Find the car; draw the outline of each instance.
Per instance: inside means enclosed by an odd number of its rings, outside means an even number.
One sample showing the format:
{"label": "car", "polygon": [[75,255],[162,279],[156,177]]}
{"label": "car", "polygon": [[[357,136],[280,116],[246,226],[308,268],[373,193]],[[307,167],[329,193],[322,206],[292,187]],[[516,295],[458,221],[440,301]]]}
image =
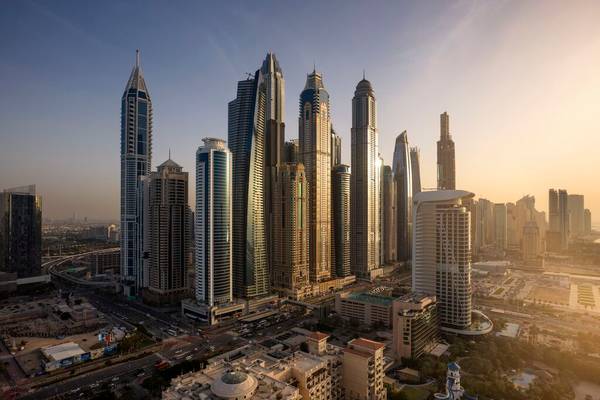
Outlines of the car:
{"label": "car", "polygon": [[110,380],[113,382],[115,382],[119,381],[119,377],[117,376],[116,376]]}
{"label": "car", "polygon": [[71,393],[77,393],[81,390],[78,386],[78,388],[76,388],[72,390],[71,389]]}
{"label": "car", "polygon": [[92,390],[93,389],[99,387],[99,384],[98,383],[94,383],[89,386]]}
{"label": "car", "polygon": [[193,357],[190,355],[188,355],[188,356],[184,358],[188,361],[192,360]]}

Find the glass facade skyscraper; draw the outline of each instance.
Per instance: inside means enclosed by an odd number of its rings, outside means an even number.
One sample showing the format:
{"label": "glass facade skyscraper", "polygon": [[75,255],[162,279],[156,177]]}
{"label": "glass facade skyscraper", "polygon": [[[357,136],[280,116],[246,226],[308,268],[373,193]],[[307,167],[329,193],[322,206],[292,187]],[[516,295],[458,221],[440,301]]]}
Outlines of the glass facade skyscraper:
{"label": "glass facade skyscraper", "polygon": [[196,283],[195,288],[197,301],[211,307],[229,303],[233,301],[232,262],[232,179],[232,155],[221,139],[204,138],[204,146],[199,147],[196,154],[196,204],[195,221]]}
{"label": "glass facade skyscraper", "polygon": [[124,294],[128,296],[137,296],[144,282],[143,269],[138,260],[142,258],[139,253],[143,251],[142,236],[142,229],[138,220],[138,179],[150,173],[152,149],[152,102],[141,69],[138,50],[136,54],[136,62],[129,79],[121,100],[121,203],[120,207],[121,231],[121,277],[124,289]]}
{"label": "glass facade skyscraper", "polygon": [[236,98],[228,104],[228,141],[233,161],[233,185],[235,189],[232,194],[233,218],[232,232],[233,236],[233,274],[234,290],[237,297],[251,299],[268,295],[270,287],[267,255],[265,212],[265,149],[267,91],[263,73],[260,69],[252,77],[238,82]]}
{"label": "glass facade skyscraper", "polygon": [[41,197],[35,195],[35,185],[5,190],[0,194],[0,272],[17,274],[17,278],[23,278],[40,275],[42,250],[41,241],[42,220]]}
{"label": "glass facade skyscraper", "polygon": [[410,259],[411,252],[410,248],[411,244],[412,214],[412,190],[413,186],[409,144],[406,130],[396,137],[393,164],[393,171],[396,184],[396,239],[397,243],[396,247],[397,257],[398,261],[404,262]]}

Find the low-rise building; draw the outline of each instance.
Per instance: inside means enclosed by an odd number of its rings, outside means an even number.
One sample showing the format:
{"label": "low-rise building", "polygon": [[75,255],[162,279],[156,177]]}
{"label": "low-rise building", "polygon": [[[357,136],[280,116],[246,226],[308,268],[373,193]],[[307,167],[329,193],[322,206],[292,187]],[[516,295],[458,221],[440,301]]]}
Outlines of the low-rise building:
{"label": "low-rise building", "polygon": [[335,303],[335,309],[336,313],[345,319],[357,321],[365,325],[381,324],[387,327],[392,327],[392,305],[395,298],[387,294],[374,291],[369,292],[344,292],[336,294]]}
{"label": "low-rise building", "polygon": [[397,359],[406,358],[418,358],[435,345],[439,339],[439,324],[437,312],[436,298],[433,296],[421,295],[412,293],[395,300],[393,306],[393,344],[394,354]]}

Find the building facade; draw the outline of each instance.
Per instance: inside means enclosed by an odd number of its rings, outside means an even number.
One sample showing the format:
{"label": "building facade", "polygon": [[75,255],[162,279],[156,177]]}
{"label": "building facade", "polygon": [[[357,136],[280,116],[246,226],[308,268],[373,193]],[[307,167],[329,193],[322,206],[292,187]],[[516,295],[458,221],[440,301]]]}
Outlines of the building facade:
{"label": "building facade", "polygon": [[312,282],[319,282],[328,280],[331,276],[331,231],[332,227],[331,186],[331,127],[329,95],[324,86],[321,74],[314,71],[307,76],[305,88],[300,94],[299,121],[299,151],[300,161],[304,164],[306,177],[309,183],[309,252],[310,278]]}
{"label": "building facade", "polygon": [[507,205],[504,203],[494,203],[495,237],[495,241],[496,249],[500,252],[504,252],[508,247],[508,214]]}
{"label": "building facade", "polygon": [[396,186],[396,248],[398,260],[404,262],[410,259],[411,251],[412,210],[412,187],[413,187],[411,170],[410,151],[408,143],[407,132],[403,131],[396,139],[394,154],[393,169]]}
{"label": "building facade", "polygon": [[465,329],[471,325],[472,298],[471,269],[470,212],[464,204],[465,200],[473,198],[473,193],[457,190],[453,191],[443,190],[444,191],[421,192],[415,196],[413,213],[415,224],[413,240],[412,273],[412,287],[414,292],[437,296],[440,324],[455,329]]}
{"label": "building facade", "polygon": [[238,82],[236,98],[228,104],[228,143],[232,156],[233,165],[232,182],[234,189],[232,196],[233,279],[236,297],[251,299],[266,296],[269,292],[268,254],[265,213],[265,148],[267,97],[267,86],[261,68],[252,77]]}
{"label": "building facade", "polygon": [[383,369],[384,365],[383,358],[384,344],[363,338],[357,338],[348,342],[343,354],[343,378],[346,400],[382,400],[387,398],[387,393],[383,383],[384,373]]}
{"label": "building facade", "polygon": [[336,293],[335,302],[335,310],[338,315],[349,321],[355,321],[367,326],[380,325],[388,328],[392,326],[392,305],[394,298],[385,293],[357,292],[343,292]]}
{"label": "building facade", "polygon": [[392,321],[393,323],[393,346],[394,354],[397,360],[404,358],[409,359],[417,359],[435,346],[440,338],[437,305],[435,296],[421,295],[413,293],[397,299],[393,303]]}
{"label": "building facade", "polygon": [[26,278],[41,275],[42,241],[42,204],[41,197],[35,194],[35,184],[26,187],[7,189],[0,193],[0,272],[16,274],[18,278]]}
{"label": "building facade", "polygon": [[412,194],[414,195],[422,191],[420,172],[420,151],[418,147],[411,147],[410,150],[411,172],[412,182]]}
{"label": "building facade", "polygon": [[384,264],[394,264],[397,260],[397,244],[396,233],[397,235],[396,224],[397,219],[396,210],[397,205],[396,192],[397,186],[395,182],[394,175],[390,166],[384,166],[383,177],[383,199],[382,203],[383,215],[383,222]]}
{"label": "building facade", "polygon": [[182,167],[169,158],[158,167],[156,172],[152,172],[144,181],[147,190],[143,189],[138,192],[144,197],[141,217],[144,235],[143,241],[145,249],[142,263],[147,269],[144,274],[148,276],[148,291],[144,293],[144,298],[153,304],[176,303],[187,294],[187,272],[189,265],[192,238],[190,234],[191,210],[188,205],[188,173],[183,171]]}
{"label": "building facade", "polygon": [[301,299],[307,296],[310,292],[308,244],[308,184],[302,164],[285,163],[280,165],[278,177],[274,186],[273,208],[274,212],[273,229],[273,249],[272,284],[275,290],[294,299]]}
{"label": "building facade", "polygon": [[560,249],[564,251],[568,249],[569,244],[570,230],[571,223],[570,222],[570,216],[568,206],[568,195],[567,191],[562,189],[558,191],[558,198],[559,220],[560,244]]}
{"label": "building facade", "polygon": [[136,63],[132,71],[121,100],[121,144],[120,148],[121,172],[120,184],[121,188],[120,198],[121,242],[121,277],[125,296],[137,296],[144,283],[143,268],[139,263],[144,247],[142,241],[142,228],[138,223],[138,182],[141,176],[147,176],[151,169],[152,143],[152,124],[153,120],[152,103],[141,69],[138,50],[136,54]]}
{"label": "building facade", "polygon": [[277,179],[279,166],[285,159],[285,130],[284,117],[285,83],[282,70],[276,57],[273,53],[269,52],[264,60],[260,70],[263,80],[263,90],[265,94],[265,169],[264,190],[265,212],[265,230],[269,271],[272,267],[274,247],[273,235],[274,225],[274,186]]}
{"label": "building facade", "polygon": [[380,209],[378,136],[376,118],[376,101],[370,81],[363,79],[358,84],[352,101],[351,158],[352,171],[350,188],[352,201],[351,214],[351,268],[357,278],[371,280],[381,272],[380,263]]}
{"label": "building facade", "polygon": [[332,188],[333,194],[333,201],[332,205],[333,211],[333,226],[334,238],[333,243],[334,251],[333,262],[335,275],[338,277],[345,277],[351,275],[350,255],[351,243],[351,210],[350,186],[351,174],[350,166],[344,164],[340,164],[335,167],[333,171],[333,184]]}
{"label": "building facade", "polygon": [[584,201],[584,196],[576,194],[569,194],[567,202],[568,202],[568,209],[570,221],[570,235],[575,238],[584,234],[584,214],[585,210]]}
{"label": "building facade", "polygon": [[440,115],[440,139],[437,143],[437,164],[438,190],[454,190],[456,186],[455,173],[455,146],[449,130],[449,116],[446,111]]}
{"label": "building facade", "polygon": [[198,148],[196,155],[196,200],[195,223],[195,260],[196,280],[195,295],[197,302],[212,307],[227,304],[233,302],[232,239],[232,156],[224,141],[219,139],[204,138],[204,145]]}

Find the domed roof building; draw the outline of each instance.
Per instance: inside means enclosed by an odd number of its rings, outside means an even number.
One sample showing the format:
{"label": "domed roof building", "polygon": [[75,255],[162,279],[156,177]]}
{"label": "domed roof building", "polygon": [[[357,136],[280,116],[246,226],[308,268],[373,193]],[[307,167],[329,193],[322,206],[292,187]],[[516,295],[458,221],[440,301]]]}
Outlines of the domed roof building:
{"label": "domed roof building", "polygon": [[230,371],[225,373],[218,379],[213,382],[211,386],[212,393],[222,399],[233,400],[243,400],[252,398],[257,388],[258,384],[256,378],[241,371]]}

